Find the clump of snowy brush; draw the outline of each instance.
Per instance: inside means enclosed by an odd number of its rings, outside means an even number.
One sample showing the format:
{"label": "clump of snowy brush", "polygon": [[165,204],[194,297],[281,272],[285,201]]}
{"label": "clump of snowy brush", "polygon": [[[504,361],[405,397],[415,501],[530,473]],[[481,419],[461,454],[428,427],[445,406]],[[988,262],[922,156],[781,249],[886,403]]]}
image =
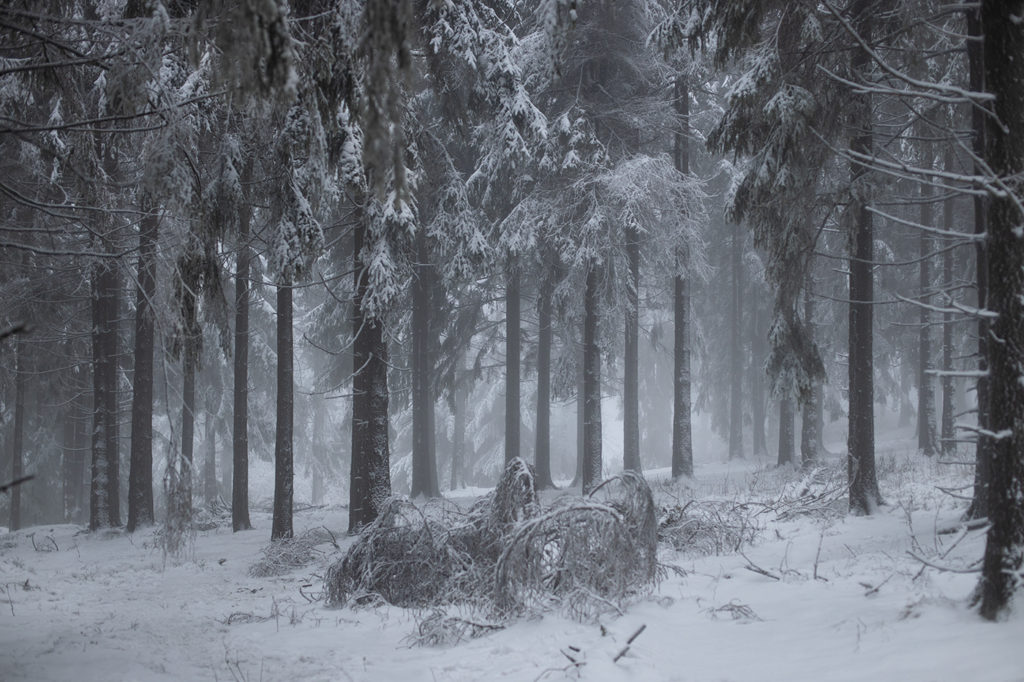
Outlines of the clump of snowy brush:
{"label": "clump of snowy brush", "polygon": [[249,574],[254,577],[266,577],[282,575],[296,569],[310,565],[326,555],[318,546],[328,544],[337,549],[338,545],[335,537],[327,528],[311,528],[298,536],[273,542],[263,549],[263,558],[249,567]]}
{"label": "clump of snowy brush", "polygon": [[653,587],[658,577],[656,514],[651,492],[643,478],[630,472],[607,480],[587,497],[561,501],[544,510],[538,500],[532,466],[518,458],[508,464],[496,489],[463,514],[450,506],[418,508],[406,500],[392,499],[375,522],[366,528],[344,558],[328,569],[325,588],[328,603],[335,605],[379,599],[398,606],[427,607],[457,606],[500,620],[546,610],[559,610],[583,620],[607,611],[619,611],[627,600]]}

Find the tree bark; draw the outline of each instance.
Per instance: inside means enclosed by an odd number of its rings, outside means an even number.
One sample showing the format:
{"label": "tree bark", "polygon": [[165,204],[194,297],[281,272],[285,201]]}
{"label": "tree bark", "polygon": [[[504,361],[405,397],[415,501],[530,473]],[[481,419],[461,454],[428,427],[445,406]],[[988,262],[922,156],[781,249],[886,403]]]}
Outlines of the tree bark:
{"label": "tree bark", "polygon": [[117,409],[118,405],[117,376],[117,347],[118,279],[113,263],[105,262],[94,265],[92,289],[92,316],[93,376],[94,394],[90,507],[90,526],[92,530],[119,525],[119,471]]}
{"label": "tree bark", "polygon": [[[967,49],[969,65],[969,83],[972,91],[981,92],[987,89],[982,25],[980,8],[967,8],[965,12],[968,32]],[[976,460],[973,501],[966,514],[971,519],[987,518],[988,512],[991,475],[992,443],[989,439],[978,437],[976,443]],[[989,321],[984,317],[979,315],[977,332],[978,344],[978,369],[980,374],[976,386],[978,425],[980,429],[990,430],[989,407],[989,391],[990,379],[987,375],[989,367]],[[979,239],[976,243],[977,305],[978,309],[986,309],[988,302],[988,241]],[[972,109],[972,149],[979,160],[985,158],[987,133],[986,126],[986,112],[975,105]],[[986,207],[987,199],[976,194],[973,198],[974,230],[976,235],[986,234],[988,220]],[[975,174],[983,175],[984,171],[980,164],[976,163],[974,169]]]}
{"label": "tree bark", "polygon": [[192,331],[197,329],[195,302],[193,293],[185,293],[186,298],[191,299],[191,303],[186,303],[186,307],[190,309],[187,314],[182,367],[183,381],[181,423],[181,465],[179,471],[182,483],[183,506],[181,508],[190,519],[193,506],[192,498],[194,478],[194,454],[196,382],[196,373],[200,349],[197,334]]}
{"label": "tree bark", "polygon": [[993,621],[1008,612],[1014,593],[1019,590],[1024,562],[1024,389],[1024,247],[1019,232],[1024,216],[1019,203],[1024,195],[1024,64],[1024,34],[1019,17],[1024,16],[1024,0],[982,0],[982,20],[986,87],[995,97],[993,118],[989,118],[984,159],[1001,183],[1001,194],[989,196],[987,243],[988,271],[988,306],[998,315],[991,324],[992,339],[999,339],[989,345],[989,430],[997,435],[990,439],[989,527],[980,583],[980,614]]}
{"label": "tree bark", "polygon": [[156,264],[159,218],[155,211],[143,215],[139,235],[139,252],[137,274],[133,380],[127,529],[130,533],[140,527],[154,524],[154,515],[152,468],[154,359],[155,337],[153,304],[156,293]]}
{"label": "tree bark", "polygon": [[787,397],[779,400],[779,440],[777,465],[781,466],[793,463],[795,458],[795,413],[793,400]]}
{"label": "tree bark", "polygon": [[217,475],[216,427],[222,399],[223,390],[219,368],[214,364],[209,369],[208,374],[209,378],[204,409],[205,415],[204,423],[205,433],[206,454],[204,459],[203,480],[203,495],[207,508],[211,510],[215,508],[219,497],[219,489]]}
{"label": "tree bark", "polygon": [[730,323],[730,406],[729,433],[729,459],[738,459],[743,457],[742,419],[742,386],[743,364],[741,338],[742,334],[742,293],[743,289],[742,276],[742,229],[738,223],[734,226],[731,249],[732,301]]}
{"label": "tree bark", "polygon": [[412,288],[413,301],[412,310],[412,415],[413,419],[411,496],[439,497],[440,493],[437,483],[436,458],[433,435],[434,425],[434,396],[432,388],[433,360],[431,352],[430,329],[431,294],[433,287],[432,267],[428,251],[425,230],[420,230],[417,236],[417,261]]}
{"label": "tree bark", "polygon": [[[693,453],[692,446],[690,349],[689,342],[690,308],[689,283],[685,270],[689,265],[689,252],[688,245],[677,246],[676,255],[677,272],[673,279],[673,319],[674,335],[673,358],[673,406],[672,429],[672,477],[693,476]],[[675,80],[675,102],[676,112],[680,119],[679,130],[674,137],[674,160],[676,169],[684,175],[689,174],[689,90],[681,73]]]}
{"label": "tree bark", "polygon": [[[819,458],[819,446],[821,438],[819,431],[818,415],[821,407],[822,393],[822,383],[821,379],[815,379],[810,395],[802,406],[801,435],[801,467],[810,468],[816,464]],[[813,276],[808,272],[804,289],[804,320],[811,335],[816,336],[814,320],[815,310],[813,295]]]}
{"label": "tree bark", "polygon": [[243,207],[238,238],[235,285],[235,315],[233,377],[232,473],[232,524],[234,532],[251,529],[248,504],[248,364],[249,342],[249,299],[250,259],[249,232],[251,209]]}
{"label": "tree bark", "polygon": [[[15,352],[14,364],[15,368],[15,396],[11,459],[11,480],[15,481],[22,477],[24,468],[24,428],[28,371],[25,342],[23,338],[24,334],[19,334],[14,344]],[[10,491],[10,531],[18,530],[22,527],[21,504],[21,485],[15,485]]]}
{"label": "tree bark", "polygon": [[551,473],[550,450],[550,431],[551,397],[550,387],[551,371],[552,317],[552,296],[550,275],[545,274],[541,283],[538,299],[537,402],[536,411],[535,472],[536,488],[545,489],[554,487]]}
{"label": "tree bark", "polygon": [[584,457],[582,476],[582,493],[587,494],[602,480],[601,387],[600,349],[598,342],[599,295],[598,264],[592,262],[588,267],[585,292],[584,341],[584,389],[583,393],[584,415]]}
{"label": "tree bark", "polygon": [[505,463],[520,456],[520,317],[520,273],[517,259],[513,257],[510,261],[506,278],[506,385],[505,408]]}
{"label": "tree bark", "polygon": [[[934,378],[931,373],[934,369],[931,338],[931,312],[922,305],[919,309],[919,324],[918,419],[918,448],[928,457],[936,455],[936,412]],[[919,283],[921,300],[926,303],[932,287],[931,263],[928,256],[932,248],[932,237],[922,229],[919,236]],[[933,220],[932,189],[927,180],[921,184],[920,225],[930,226]],[[929,168],[932,163],[930,145],[925,145],[926,162],[924,167]]]}
{"label": "tree bark", "polygon": [[624,470],[643,471],[640,455],[639,401],[639,294],[640,272],[640,234],[635,224],[626,227],[626,250],[629,268],[626,296],[624,353],[624,384],[623,391],[624,425],[623,465]]}
{"label": "tree bark", "polygon": [[[871,514],[881,502],[875,469],[873,401],[874,396],[873,367],[873,226],[872,215],[868,209],[864,177],[868,168],[852,160],[850,166],[851,185],[860,197],[847,209],[855,212],[850,234],[849,317],[849,420],[848,453],[849,507],[852,514]],[[854,94],[853,130],[850,145],[851,152],[871,156],[873,146],[871,96]],[[856,29],[863,40],[870,44],[872,37],[871,13],[875,10],[870,0],[855,0],[852,10]],[[851,56],[851,69],[856,75],[869,69],[870,57],[864,49],[855,49]]]}
{"label": "tree bark", "polygon": [[[950,454],[956,451],[955,441],[954,418],[955,409],[954,404],[955,383],[953,376],[947,374],[942,376],[942,409],[941,416],[940,449],[943,454]],[[954,343],[953,335],[954,325],[952,312],[945,312],[943,316],[942,357],[942,368],[946,373],[953,371]],[[943,288],[948,291],[954,286],[954,253],[951,247],[953,241],[951,237],[945,241],[946,250],[943,255]],[[949,232],[955,231],[953,197],[948,197],[943,203],[943,229]],[[952,146],[946,150],[944,167],[947,172],[955,172],[955,159]]]}
{"label": "tree bark", "polygon": [[293,538],[293,502],[294,468],[293,439],[294,428],[293,320],[292,287],[289,280],[277,286],[277,380],[275,457],[275,478],[271,540]]}
{"label": "tree bark", "polygon": [[752,449],[754,457],[758,459],[768,456],[767,438],[765,428],[766,415],[764,333],[761,323],[761,306],[756,303],[752,306],[750,334],[751,347],[750,386],[750,396],[752,416]]}
{"label": "tree bark", "polygon": [[354,231],[354,286],[353,327],[354,331],[353,354],[354,370],[349,532],[356,533],[377,517],[382,504],[391,496],[387,367],[388,353],[382,320],[367,314],[363,309],[363,302],[367,294],[367,268],[362,259],[363,244],[367,236],[367,226],[360,220]]}

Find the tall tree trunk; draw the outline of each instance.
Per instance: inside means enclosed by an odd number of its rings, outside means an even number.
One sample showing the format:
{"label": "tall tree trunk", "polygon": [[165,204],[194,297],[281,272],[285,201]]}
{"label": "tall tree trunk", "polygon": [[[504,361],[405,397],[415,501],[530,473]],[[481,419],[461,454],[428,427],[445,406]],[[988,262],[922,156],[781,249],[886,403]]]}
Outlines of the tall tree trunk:
{"label": "tall tree trunk", "polygon": [[293,497],[294,475],[293,437],[294,429],[293,321],[292,286],[290,280],[277,285],[277,382],[275,456],[275,478],[271,540],[293,538]]}
{"label": "tall tree trunk", "polygon": [[311,500],[313,505],[319,505],[323,503],[325,492],[325,478],[327,472],[325,462],[327,456],[328,444],[326,439],[327,427],[327,418],[326,401],[321,397],[315,398],[313,418],[313,436],[314,450],[312,454],[309,468],[311,473]]}
{"label": "tall tree trunk", "polygon": [[[972,91],[981,92],[987,89],[981,8],[967,8],[965,12],[968,32],[967,49],[969,64],[969,83]],[[973,501],[965,516],[974,519],[988,517],[991,475],[992,443],[990,439],[978,437],[976,443],[976,460]],[[979,315],[977,325],[979,378],[976,387],[978,428],[991,431],[989,413],[989,324],[987,318]],[[984,310],[988,304],[988,241],[980,239],[976,242],[977,307]],[[987,131],[986,126],[986,112],[977,106],[972,106],[972,150],[978,159],[985,159]],[[988,218],[986,208],[987,199],[975,194],[973,198],[974,230],[976,235],[986,234]],[[976,162],[974,172],[980,176],[985,172],[980,164]]]}
{"label": "tall tree trunk", "polygon": [[[934,369],[931,339],[931,313],[925,306],[919,306],[919,360],[918,383],[918,448],[927,456],[934,456],[936,452],[936,412],[934,378],[931,373]],[[929,254],[932,248],[932,237],[922,229],[919,236],[919,286],[923,303],[927,302],[933,286]],[[920,225],[930,226],[933,219],[932,197],[933,192],[927,178],[921,184]],[[932,162],[930,145],[925,144],[926,159],[925,168],[931,167]]]}
{"label": "tall tree trunk", "polygon": [[119,477],[117,414],[118,399],[117,390],[117,348],[118,278],[113,263],[103,262],[93,266],[92,312],[93,378],[94,392],[90,509],[90,528],[94,530],[119,525]]}
{"label": "tall tree trunk", "polygon": [[[822,380],[815,378],[812,388],[811,393],[802,406],[801,435],[801,466],[805,468],[813,467],[819,459],[819,452],[820,436],[817,416],[820,410],[820,404],[822,397]],[[816,337],[814,320],[815,310],[813,295],[813,288],[814,280],[810,270],[810,263],[804,289],[804,321],[812,337]]]}
{"label": "tall tree trunk", "polygon": [[[15,394],[14,417],[11,458],[11,480],[15,481],[23,476],[24,448],[24,425],[26,406],[26,393],[28,374],[28,364],[26,354],[26,346],[23,333],[18,335],[14,345],[15,351],[14,363],[15,367]],[[10,531],[18,530],[22,527],[21,504],[21,485],[15,485],[10,491]]]}
{"label": "tall tree trunk", "polygon": [[1001,183],[1001,194],[989,196],[987,244],[988,270],[988,306],[998,315],[991,324],[992,338],[999,341],[989,345],[989,423],[991,447],[988,517],[989,527],[980,583],[981,615],[994,621],[1009,610],[1014,593],[1021,589],[1021,575],[1024,568],[1024,391],[1024,249],[1019,232],[1024,216],[1019,203],[1024,194],[1024,116],[1024,33],[1020,19],[1024,14],[1024,0],[982,0],[982,20],[986,87],[995,96],[994,117],[989,119],[984,159]]}
{"label": "tall tree trunk", "polygon": [[[950,454],[956,450],[955,442],[954,417],[955,410],[954,403],[955,382],[953,377],[948,373],[953,371],[954,344],[953,333],[953,314],[946,311],[943,315],[942,356],[942,370],[947,373],[942,376],[942,402],[940,444],[940,451],[944,454]],[[953,242],[953,238],[947,238],[943,258],[943,288],[948,291],[954,286],[954,253],[951,247]],[[954,201],[951,195],[943,202],[943,229],[948,232],[954,231]],[[955,158],[952,145],[946,149],[944,166],[947,173],[955,172]]]}
{"label": "tall tree trunk", "polygon": [[238,237],[235,284],[235,315],[233,377],[232,472],[232,526],[234,532],[251,529],[248,502],[248,365],[249,343],[249,299],[250,259],[249,230],[252,210],[243,206]]}
{"label": "tall tree trunk", "polygon": [[136,305],[130,451],[127,530],[131,532],[142,526],[152,525],[154,521],[152,468],[154,355],[155,341],[153,304],[156,293],[156,258],[159,224],[158,214],[154,211],[143,215],[139,235],[138,279],[136,291]]}
{"label": "tall tree trunk", "polygon": [[583,393],[584,413],[584,460],[582,469],[582,492],[588,494],[602,479],[601,384],[600,350],[597,337],[598,331],[599,280],[598,265],[592,262],[588,268],[586,279],[584,329],[584,389]]}
{"label": "tall tree trunk", "polygon": [[204,409],[205,415],[204,421],[206,452],[203,471],[203,494],[207,509],[215,509],[219,496],[219,489],[217,475],[216,427],[221,405],[223,389],[219,368],[215,363],[211,363],[208,374],[209,378]]}
{"label": "tall tree trunk", "polygon": [[520,272],[517,258],[511,257],[506,277],[506,385],[505,408],[505,463],[520,456],[520,324],[521,320],[520,309]]}
{"label": "tall tree trunk", "polygon": [[765,338],[762,327],[761,306],[755,302],[752,306],[750,331],[751,351],[751,361],[749,373],[750,393],[752,416],[752,449],[754,457],[758,459],[768,456],[767,438],[765,430],[766,410],[764,355]]}
{"label": "tall tree trunk", "polygon": [[434,450],[434,396],[432,386],[433,362],[430,339],[431,325],[430,321],[433,281],[425,231],[421,229],[417,236],[417,262],[412,288],[413,301],[412,310],[412,416],[413,420],[411,496],[439,497],[440,493],[437,485],[436,466],[436,454]]}
{"label": "tall tree trunk", "polygon": [[91,409],[88,408],[85,391],[79,387],[75,387],[76,392],[71,403],[73,418],[73,456],[70,468],[69,477],[72,487],[71,498],[72,502],[69,515],[70,522],[78,524],[86,523],[88,519],[88,499],[86,482],[87,474],[87,456],[90,450],[89,426]]}
{"label": "tall tree trunk", "polygon": [[[673,277],[673,315],[674,319],[672,449],[672,477],[693,476],[693,465],[691,407],[689,330],[690,320],[689,280],[685,269],[689,268],[689,250],[687,245],[677,246],[676,255],[677,274]],[[685,175],[689,174],[689,90],[682,75],[678,74],[675,80],[675,102],[676,112],[680,119],[679,130],[674,137],[674,159],[676,170]]]}
{"label": "tall tree trunk", "polygon": [[742,386],[743,364],[741,339],[742,335],[742,299],[743,295],[742,270],[742,256],[743,242],[741,228],[738,222],[734,227],[731,248],[732,301],[730,324],[730,407],[729,430],[729,459],[743,458],[742,419]]}
{"label": "tall tree trunk", "polygon": [[585,459],[585,399],[585,359],[586,349],[581,340],[577,354],[576,399],[576,463],[574,477],[570,487],[582,484],[583,470]]}
{"label": "tall tree trunk", "polygon": [[794,402],[791,398],[785,397],[779,401],[779,440],[777,466],[781,466],[793,463],[795,458],[795,417]]}
{"label": "tall tree trunk", "polygon": [[626,296],[624,355],[624,385],[623,389],[624,421],[623,467],[627,470],[641,471],[639,413],[639,362],[638,358],[639,324],[640,238],[639,231],[634,224],[626,227],[626,248],[629,272]]}
{"label": "tall tree trunk", "polygon": [[349,532],[356,533],[376,518],[384,501],[391,496],[387,367],[388,351],[384,335],[384,321],[367,314],[362,308],[367,292],[367,265],[363,262],[362,253],[368,229],[361,219],[354,230],[354,286],[353,327],[355,336],[353,346],[354,377],[353,382],[353,406]]}
{"label": "tall tree trunk", "polygon": [[554,488],[551,472],[550,451],[550,425],[551,403],[550,383],[551,375],[552,313],[552,296],[550,275],[546,273],[542,280],[538,297],[537,403],[536,410],[535,477],[537,489]]}
{"label": "tall tree trunk", "polygon": [[466,428],[466,414],[468,398],[468,393],[466,385],[467,379],[465,371],[462,367],[461,353],[455,365],[451,402],[451,407],[453,414],[453,435],[450,490],[460,489],[464,484],[465,480],[464,472],[465,460]]}
{"label": "tall tree trunk", "polygon": [[[855,211],[850,234],[849,317],[849,420],[848,453],[849,507],[852,514],[871,514],[881,501],[875,467],[873,405],[874,401],[873,378],[873,221],[865,198],[850,204],[849,210]],[[871,156],[873,148],[871,96],[854,95],[852,120],[854,128],[850,144],[851,153]],[[862,39],[870,43],[872,36],[871,13],[875,11],[871,0],[855,0],[852,11],[856,28]],[[852,160],[850,167],[851,184],[857,193],[866,191],[864,177],[868,168]],[[864,73],[870,67],[870,57],[864,49],[855,49],[850,57],[853,74]]]}
{"label": "tall tree trunk", "polygon": [[193,505],[195,418],[196,394],[196,375],[200,349],[198,335],[187,330],[197,328],[194,296],[190,294],[185,295],[193,299],[186,325],[182,367],[183,381],[181,423],[181,455],[179,473],[181,477],[182,510],[190,519]]}

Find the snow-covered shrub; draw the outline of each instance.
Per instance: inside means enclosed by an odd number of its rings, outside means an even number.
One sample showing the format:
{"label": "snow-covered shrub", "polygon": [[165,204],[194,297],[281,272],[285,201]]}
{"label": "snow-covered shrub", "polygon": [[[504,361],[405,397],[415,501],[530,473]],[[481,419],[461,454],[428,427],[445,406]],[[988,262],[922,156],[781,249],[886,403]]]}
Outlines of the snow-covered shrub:
{"label": "snow-covered shrub", "polygon": [[338,547],[335,537],[327,528],[312,528],[298,536],[273,541],[262,550],[264,557],[249,567],[249,575],[255,577],[278,576],[310,565],[325,556],[325,552],[318,546],[330,543],[334,548]]}
{"label": "snow-covered shrub", "polygon": [[753,516],[756,511],[749,506],[733,502],[711,501],[692,501],[684,505],[663,506],[659,515],[657,533],[659,542],[666,543],[678,551],[701,556],[726,554],[738,551],[745,545],[753,543],[761,530]]}
{"label": "snow-covered shrub", "polygon": [[[626,599],[650,587],[657,577],[655,510],[651,493],[643,478],[629,472],[598,487],[590,499],[564,499],[548,511],[540,509],[532,467],[518,458],[508,464],[496,489],[465,513],[454,513],[451,507],[417,507],[405,499],[392,499],[375,522],[367,527],[345,557],[328,570],[325,589],[328,603],[336,606],[376,594],[393,605],[418,607],[456,605],[500,617],[509,617],[528,611],[561,608],[575,617],[588,618],[609,609],[618,609]],[[446,621],[440,619],[425,640],[445,639]]]}

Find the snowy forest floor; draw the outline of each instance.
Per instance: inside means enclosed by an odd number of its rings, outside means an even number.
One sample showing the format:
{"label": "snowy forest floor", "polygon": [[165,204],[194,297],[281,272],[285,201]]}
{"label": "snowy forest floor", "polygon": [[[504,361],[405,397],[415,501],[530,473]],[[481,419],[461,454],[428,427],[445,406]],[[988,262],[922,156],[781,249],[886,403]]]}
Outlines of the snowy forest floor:
{"label": "snowy forest floor", "polygon": [[[648,472],[659,505],[711,501],[742,510],[751,541],[738,552],[732,547],[675,550],[667,544],[660,547],[660,560],[686,572],[669,571],[653,594],[634,603],[623,613],[583,624],[553,613],[447,647],[415,646],[414,634],[427,613],[387,606],[329,609],[317,600],[326,566],[342,554],[326,541],[315,563],[277,577],[253,578],[249,572],[269,542],[270,514],[253,512],[254,531],[233,534],[229,523],[197,534],[186,559],[165,561],[153,528],[130,536],[119,532],[88,534],[73,525],[42,526],[0,536],[0,680],[535,680],[539,679],[745,681],[939,680],[1024,681],[1024,617],[1019,612],[1004,623],[984,623],[967,604],[978,574],[941,571],[921,564],[910,552],[935,564],[963,569],[974,566],[983,553],[983,530],[964,529],[959,520],[966,504],[936,487],[957,488],[971,483],[971,467],[925,460],[906,439],[879,444],[879,478],[886,506],[867,519],[847,517],[836,502],[813,511],[783,502],[799,492],[801,474],[790,470],[774,471],[764,462],[698,462],[695,480],[671,486],[664,471]],[[332,530],[345,550],[346,509],[329,507],[297,512],[296,533],[323,526]],[[622,658],[612,661],[640,626],[647,625]]]}

